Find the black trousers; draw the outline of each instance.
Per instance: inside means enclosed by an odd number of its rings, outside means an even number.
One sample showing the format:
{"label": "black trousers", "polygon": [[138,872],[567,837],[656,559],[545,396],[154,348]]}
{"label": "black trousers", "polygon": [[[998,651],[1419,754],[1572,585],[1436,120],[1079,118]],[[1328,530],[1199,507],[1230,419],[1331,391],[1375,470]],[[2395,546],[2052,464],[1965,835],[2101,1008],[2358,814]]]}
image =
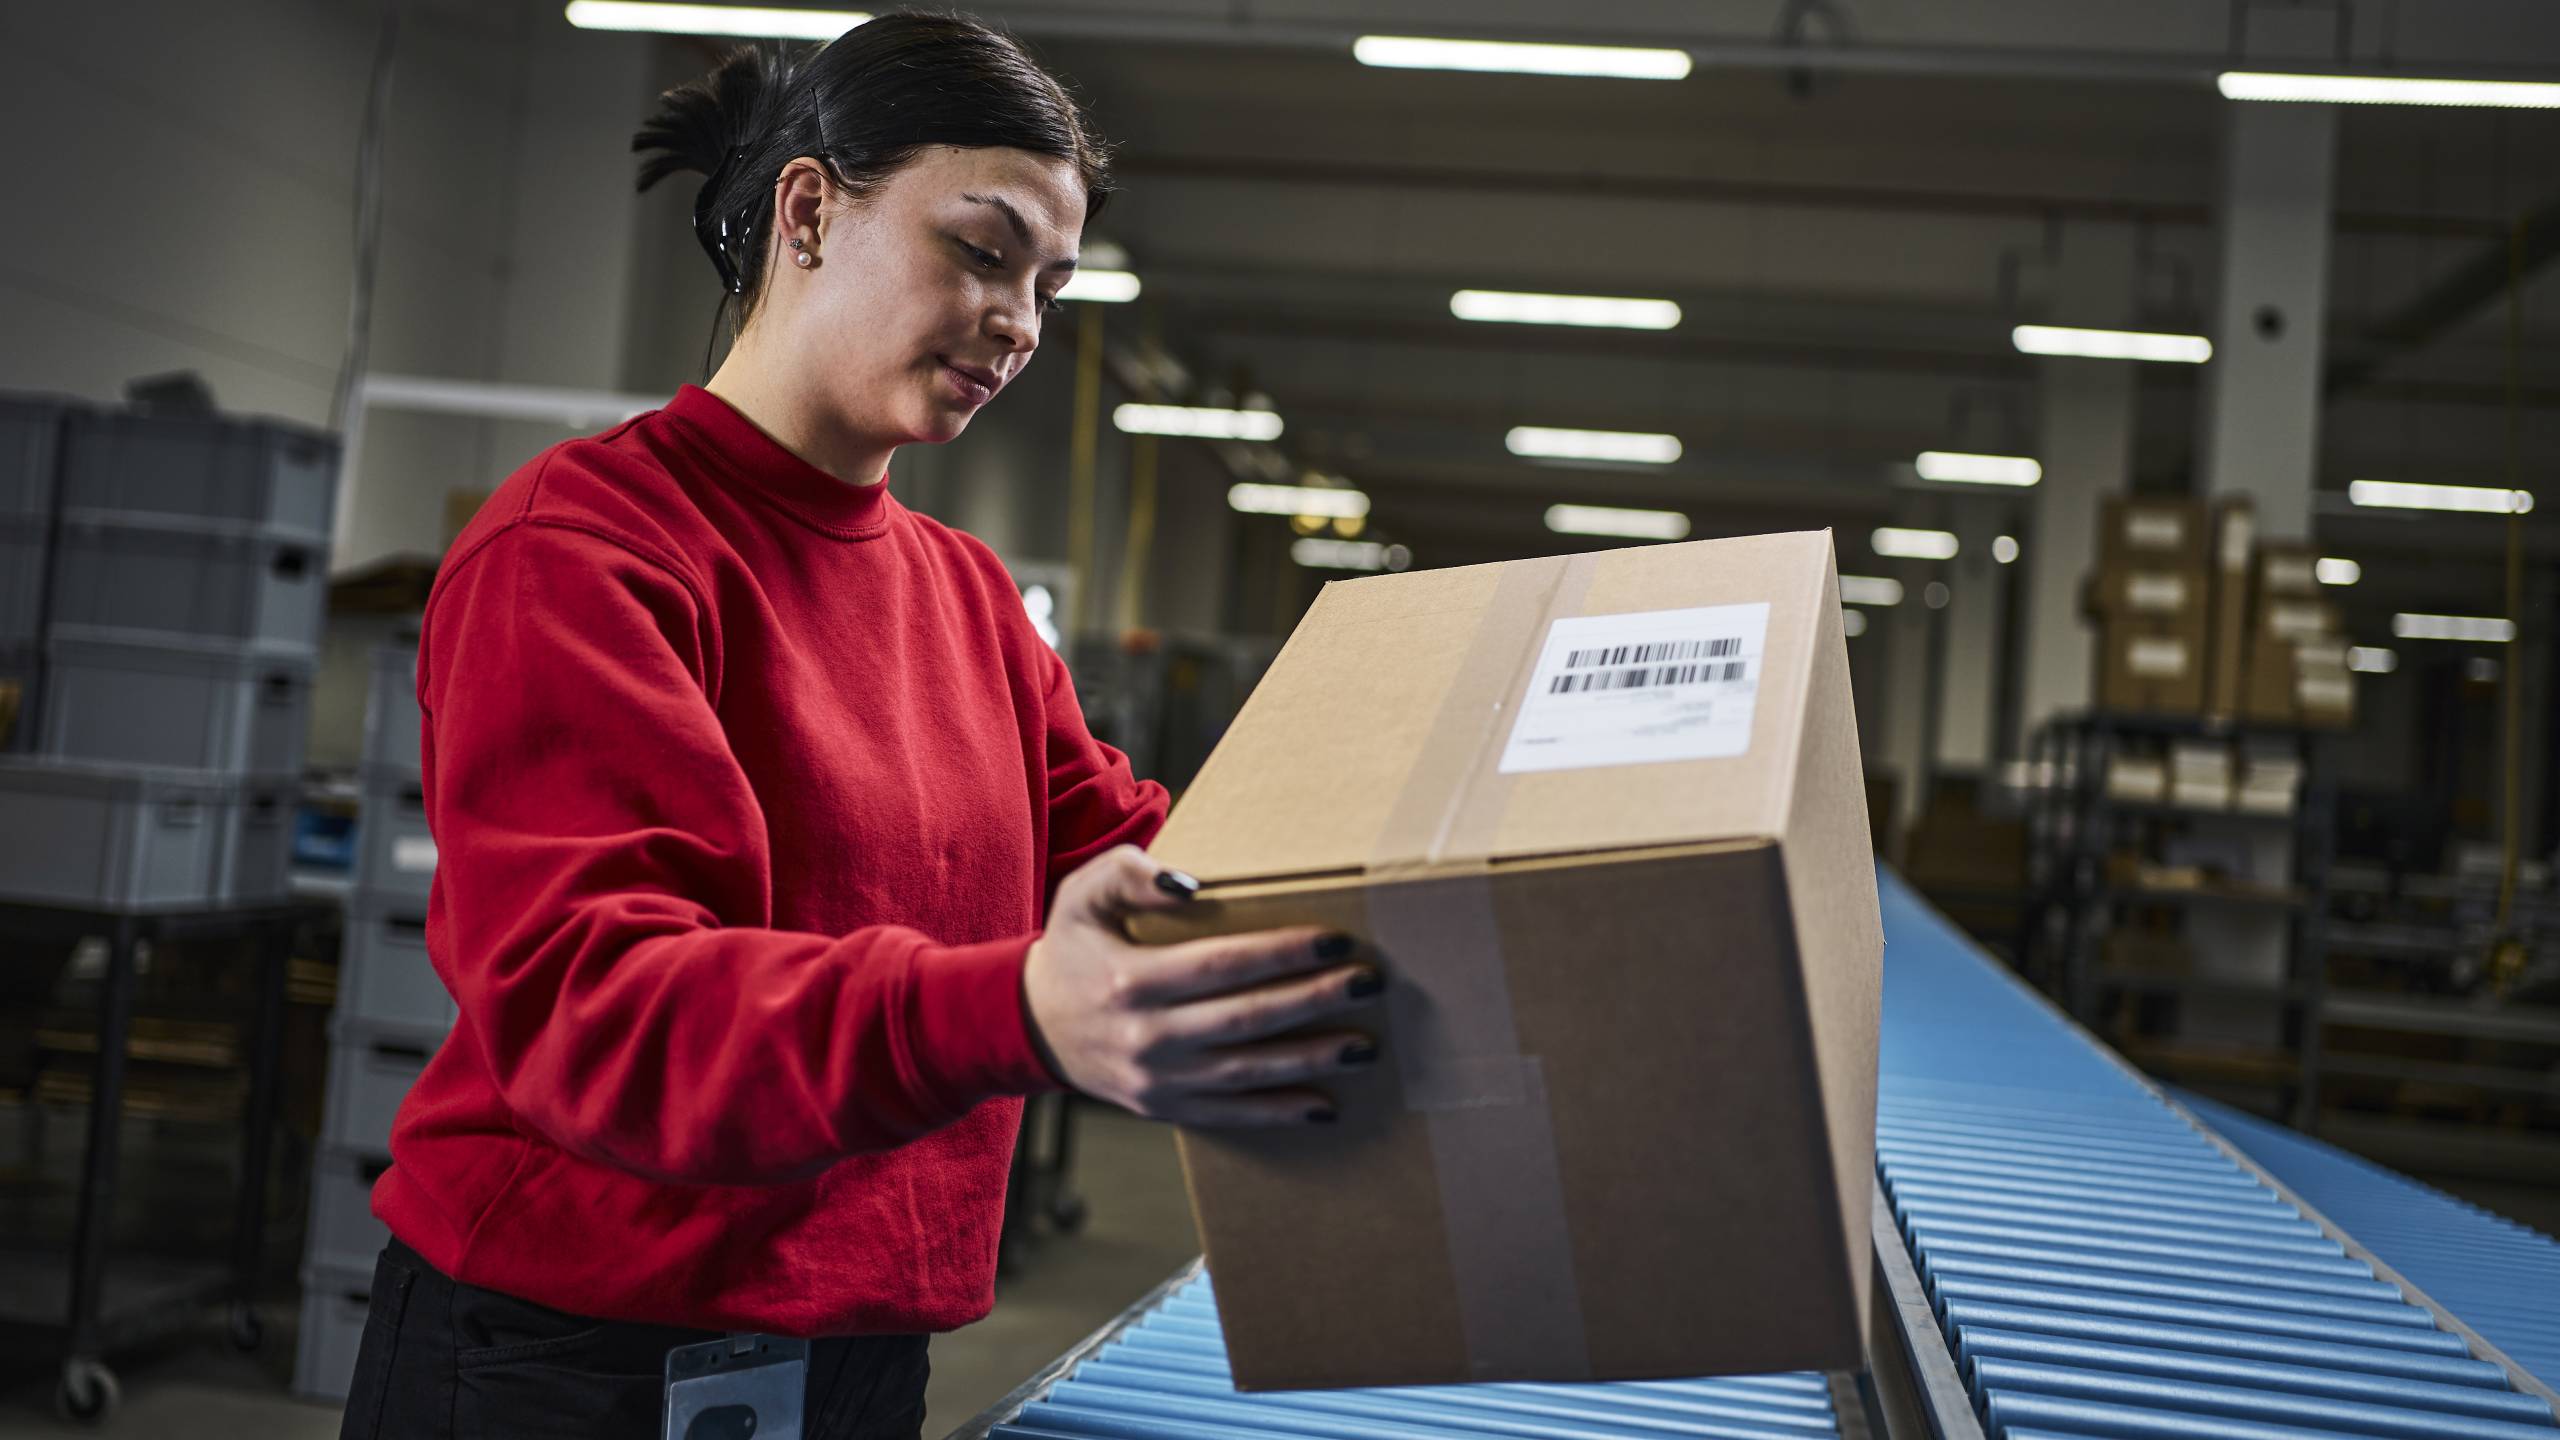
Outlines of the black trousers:
{"label": "black trousers", "polygon": [[[614,1440],[658,1440],[663,1426],[663,1363],[670,1347],[720,1338],[717,1332],[584,1318],[452,1280],[394,1238],[377,1261],[367,1320],[341,1430],[341,1440],[512,1440],[518,1437],[610,1437]],[[897,1334],[812,1341],[802,1434],[809,1440],[919,1440],[925,1416],[927,1336]]]}

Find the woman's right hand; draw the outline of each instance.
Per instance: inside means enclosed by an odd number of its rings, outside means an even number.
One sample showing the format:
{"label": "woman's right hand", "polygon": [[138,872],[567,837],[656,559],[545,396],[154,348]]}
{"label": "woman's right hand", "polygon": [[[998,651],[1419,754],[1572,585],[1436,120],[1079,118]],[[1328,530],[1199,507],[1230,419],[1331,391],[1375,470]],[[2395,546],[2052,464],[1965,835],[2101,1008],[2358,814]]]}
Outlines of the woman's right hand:
{"label": "woman's right hand", "polygon": [[1142,946],[1129,941],[1119,922],[1131,911],[1179,908],[1197,885],[1125,844],[1088,861],[1061,883],[1046,932],[1031,946],[1024,972],[1024,1003],[1034,1040],[1056,1074],[1072,1088],[1151,1118],[1189,1126],[1282,1126],[1336,1120],[1335,1103],[1311,1082],[1377,1062],[1379,1047],[1372,1034],[1346,1027],[1272,1038],[1368,1006],[1384,989],[1384,978],[1370,965],[1344,962],[1354,948],[1349,936],[1308,927],[1215,937],[1162,946]]}

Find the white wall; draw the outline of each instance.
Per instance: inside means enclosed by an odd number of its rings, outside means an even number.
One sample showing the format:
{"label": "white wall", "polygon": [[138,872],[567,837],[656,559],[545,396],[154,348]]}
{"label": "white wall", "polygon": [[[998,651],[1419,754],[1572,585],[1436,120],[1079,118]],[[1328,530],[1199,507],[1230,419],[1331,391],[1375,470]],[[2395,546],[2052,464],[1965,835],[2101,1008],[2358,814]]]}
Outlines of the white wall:
{"label": "white wall", "polygon": [[[0,126],[18,138],[10,233],[0,257],[0,384],[114,400],[133,377],[184,368],[202,373],[223,409],[325,425],[346,340],[357,150],[379,9],[313,0],[237,0],[216,7],[165,0],[112,0],[88,5],[17,5],[0,12],[0,50],[14,61],[0,96]],[[405,6],[383,148],[385,190],[370,365],[377,371],[608,387],[619,381],[631,233],[627,139],[645,100],[646,41],[567,32],[555,8],[493,0],[440,0]],[[382,416],[370,427],[339,569],[394,552],[437,549],[448,488],[485,488],[549,438],[449,419]]]}

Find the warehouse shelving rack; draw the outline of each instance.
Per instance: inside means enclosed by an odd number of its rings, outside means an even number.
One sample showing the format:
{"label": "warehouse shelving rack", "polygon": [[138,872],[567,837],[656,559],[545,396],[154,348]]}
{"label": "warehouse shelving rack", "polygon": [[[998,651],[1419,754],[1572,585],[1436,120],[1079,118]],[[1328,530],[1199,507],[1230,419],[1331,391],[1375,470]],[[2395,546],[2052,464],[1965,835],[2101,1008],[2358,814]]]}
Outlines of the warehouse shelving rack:
{"label": "warehouse shelving rack", "polygon": [[[2027,759],[2035,782],[2028,789],[2029,896],[2019,962],[2077,1021],[2094,1026],[2108,993],[2236,996],[2269,999],[2281,1012],[2281,1033],[2291,1058],[2159,1047],[2139,1055],[2171,1067],[2216,1070],[2221,1078],[2278,1092],[2283,1111],[2305,1126],[2316,1115],[2327,970],[2328,885],[2334,844],[2336,797],[2323,732],[2199,717],[2098,711],[2058,717],[2035,732]],[[2286,921],[2286,952],[2281,974],[2271,981],[2106,970],[2092,956],[2109,922],[2134,907],[2219,908],[2280,912]],[[2290,746],[2302,769],[2295,803],[2282,813],[2120,799],[2108,793],[2107,771],[2128,742],[2172,744],[2181,740],[2278,741]],[[2109,860],[2128,826],[2178,824],[2290,832],[2291,844],[2287,883],[2186,886],[2127,884],[2109,876]]]}

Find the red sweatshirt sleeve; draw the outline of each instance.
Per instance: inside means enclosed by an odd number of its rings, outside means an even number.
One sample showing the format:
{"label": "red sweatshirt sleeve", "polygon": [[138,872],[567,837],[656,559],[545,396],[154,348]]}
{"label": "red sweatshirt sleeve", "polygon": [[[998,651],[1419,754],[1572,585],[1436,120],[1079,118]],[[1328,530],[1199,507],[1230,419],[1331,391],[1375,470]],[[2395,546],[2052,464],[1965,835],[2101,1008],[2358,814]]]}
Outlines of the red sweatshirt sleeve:
{"label": "red sweatshirt sleeve", "polygon": [[424,626],[420,687],[428,718],[428,802],[440,860],[432,901],[432,954],[508,1105],[523,1122],[574,1153],[655,1179],[685,1183],[771,1183],[804,1177],[852,1153],[889,1149],[951,1122],[988,1097],[1050,1088],[1021,1015],[1020,972],[1031,937],[947,948],[910,929],[877,926],[839,937],[767,929],[771,863],[761,809],[715,715],[718,626],[681,572],[618,540],[567,525],[526,518],[459,558],[440,581]]}
{"label": "red sweatshirt sleeve", "polygon": [[1090,735],[1067,666],[1043,644],[1036,651],[1045,658],[1049,674],[1046,702],[1050,832],[1050,853],[1044,900],[1053,897],[1059,884],[1080,865],[1118,844],[1149,845],[1164,823],[1170,802],[1162,784],[1135,778],[1124,753]]}

